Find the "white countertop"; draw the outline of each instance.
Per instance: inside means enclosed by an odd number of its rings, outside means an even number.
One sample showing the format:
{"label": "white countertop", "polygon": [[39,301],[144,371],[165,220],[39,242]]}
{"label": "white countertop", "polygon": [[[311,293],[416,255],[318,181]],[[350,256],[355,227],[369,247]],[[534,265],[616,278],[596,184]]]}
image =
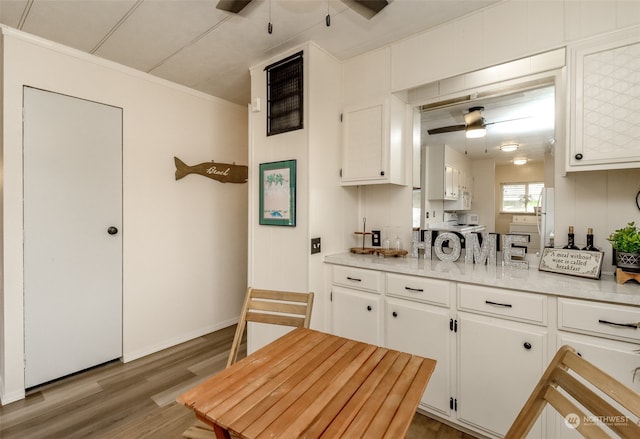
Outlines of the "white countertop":
{"label": "white countertop", "polygon": [[463,262],[444,262],[436,259],[396,258],[385,258],[374,255],[359,255],[351,253],[325,255],[324,261],[331,264],[342,265],[382,271],[434,278],[459,282],[560,296],[640,306],[640,285],[633,281],[622,284],[617,284],[613,275],[604,273],[599,280],[539,271],[535,257],[530,261],[529,270],[496,265],[467,264]]}

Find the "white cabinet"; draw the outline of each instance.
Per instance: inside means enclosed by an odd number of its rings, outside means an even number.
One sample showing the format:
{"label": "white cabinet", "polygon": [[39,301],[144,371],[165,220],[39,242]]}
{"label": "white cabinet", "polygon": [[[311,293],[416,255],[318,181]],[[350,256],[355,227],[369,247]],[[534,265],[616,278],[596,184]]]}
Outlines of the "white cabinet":
{"label": "white cabinet", "polygon": [[449,309],[451,282],[392,274],[387,274],[387,296],[385,300],[385,345],[390,348],[434,359],[438,362],[421,401],[420,407],[446,417],[450,415],[451,382],[453,345],[452,320]]}
{"label": "white cabinet", "polygon": [[381,345],[380,339],[382,315],[382,297],[373,293],[357,291],[335,286],[332,289],[333,333],[340,336],[376,345]]}
{"label": "white cabinet", "polygon": [[333,268],[331,294],[332,320],[332,332],[336,335],[376,345],[381,345],[382,331],[382,308],[383,300],[380,293],[383,283],[383,276],[381,272],[341,266]]}
{"label": "white cabinet", "polygon": [[[640,356],[637,344],[615,341],[597,337],[569,333],[560,331],[558,335],[558,342],[557,347],[567,344],[575,348],[579,354],[593,364],[618,380],[626,386],[640,393],[640,381],[636,372],[636,368],[640,367]],[[553,411],[554,437],[565,439],[583,437],[571,429],[567,428],[562,417]],[[631,414],[626,413],[631,419],[635,419]]]}
{"label": "white cabinet", "polygon": [[427,196],[428,200],[457,200],[463,191],[468,191],[468,170],[469,164],[467,159],[447,145],[430,145],[427,149],[427,164],[426,168]]}
{"label": "white cabinet", "polygon": [[[458,420],[487,433],[500,436],[505,434],[543,373],[546,366],[547,332],[545,328],[489,317],[460,312],[457,319],[458,331],[458,349],[457,394],[455,404]],[[544,438],[540,419],[528,437]]]}
{"label": "white cabinet", "polygon": [[570,63],[571,73],[569,128],[570,139],[566,162],[568,171],[591,170],[598,170],[640,167],[640,126],[637,119],[637,103],[640,99],[640,33],[637,28],[585,41],[570,48]]}
{"label": "white cabinet", "polygon": [[391,183],[391,184],[406,185],[403,135],[406,104],[394,95],[389,95],[383,99],[345,108],[342,116],[343,124],[343,155],[341,175],[342,185],[357,185]]}
{"label": "white cabinet", "polygon": [[[558,303],[558,328],[557,347],[567,344],[575,348],[580,355],[636,392],[640,392],[640,377],[637,372],[640,367],[640,354],[637,347],[640,342],[640,331],[636,328],[640,318],[640,309],[635,307],[571,299],[559,298]],[[556,438],[575,438],[580,437],[572,430],[565,427],[563,418],[554,413],[553,418]]]}
{"label": "white cabinet", "polygon": [[[457,392],[455,404],[459,421],[492,435],[503,436],[508,429],[543,373],[547,363],[548,333],[546,325],[546,296],[472,285],[458,284],[458,306],[459,312],[457,318]],[[528,437],[543,437],[544,422],[540,419]]]}

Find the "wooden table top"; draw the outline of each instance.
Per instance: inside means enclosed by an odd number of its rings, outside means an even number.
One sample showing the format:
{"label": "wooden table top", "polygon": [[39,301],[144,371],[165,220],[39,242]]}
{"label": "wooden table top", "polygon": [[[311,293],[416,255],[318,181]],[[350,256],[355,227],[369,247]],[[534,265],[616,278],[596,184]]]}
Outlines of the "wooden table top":
{"label": "wooden table top", "polygon": [[177,401],[194,410],[199,418],[249,439],[268,438],[334,438],[343,437],[390,438],[396,439],[404,437],[436,364],[434,360],[387,349],[309,329],[299,327],[181,395]]}

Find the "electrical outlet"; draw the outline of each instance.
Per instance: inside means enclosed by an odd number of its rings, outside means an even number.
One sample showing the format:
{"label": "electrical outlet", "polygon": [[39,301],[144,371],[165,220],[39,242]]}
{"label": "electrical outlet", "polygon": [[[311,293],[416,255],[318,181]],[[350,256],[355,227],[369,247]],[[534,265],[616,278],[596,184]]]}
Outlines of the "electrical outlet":
{"label": "electrical outlet", "polygon": [[380,230],[372,230],[372,246],[377,247],[381,246],[381,240],[380,242],[381,234]]}
{"label": "electrical outlet", "polygon": [[316,254],[321,252],[321,238],[319,237],[317,238],[311,238],[311,255]]}

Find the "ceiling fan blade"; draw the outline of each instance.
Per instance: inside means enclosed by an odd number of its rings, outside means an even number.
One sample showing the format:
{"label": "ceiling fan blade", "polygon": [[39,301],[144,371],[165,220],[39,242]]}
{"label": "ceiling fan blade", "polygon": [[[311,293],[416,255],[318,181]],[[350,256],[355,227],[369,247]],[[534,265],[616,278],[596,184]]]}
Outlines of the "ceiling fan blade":
{"label": "ceiling fan blade", "polygon": [[461,131],[465,129],[466,125],[462,124],[460,125],[456,125],[437,128],[427,130],[428,134],[430,135],[447,133],[452,132]]}
{"label": "ceiling fan blade", "polygon": [[495,124],[512,122],[522,120],[528,119],[532,119],[534,117],[532,116],[527,116],[525,117],[517,118],[498,121],[486,123],[484,125],[486,126]]}
{"label": "ceiling fan blade", "polygon": [[389,4],[389,1],[385,0],[342,0],[342,2],[361,15],[367,19],[371,19],[373,17]]}
{"label": "ceiling fan blade", "polygon": [[253,0],[219,0],[215,8],[222,10],[233,13],[238,13]]}

